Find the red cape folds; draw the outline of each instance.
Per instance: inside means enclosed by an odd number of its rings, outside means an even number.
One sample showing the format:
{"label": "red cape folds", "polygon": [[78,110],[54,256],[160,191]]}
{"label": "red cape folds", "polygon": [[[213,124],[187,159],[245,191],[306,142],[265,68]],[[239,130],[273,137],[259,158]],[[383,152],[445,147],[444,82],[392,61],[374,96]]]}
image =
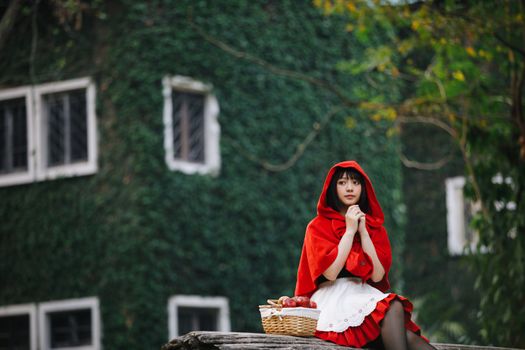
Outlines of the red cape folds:
{"label": "red cape folds", "polygon": [[344,161],[333,166],[328,173],[317,206],[317,216],[309,223],[307,227],[298,270],[295,295],[311,296],[317,288],[317,280],[336,258],[338,251],[338,244],[346,229],[345,219],[342,215],[328,206],[326,200],[327,191],[334,172],[338,167],[354,169],[363,175],[370,207],[370,211],[366,215],[366,226],[376,250],[378,257],[384,268],[385,274],[382,280],[376,283],[370,279],[373,267],[371,258],[362,249],[359,234],[356,234],[353,244],[344,268],[354,275],[378,289],[384,292],[389,289],[388,272],[391,266],[392,257],[390,245],[386,230],[383,226],[384,218],[383,212],[377,199],[370,180],[356,161]]}

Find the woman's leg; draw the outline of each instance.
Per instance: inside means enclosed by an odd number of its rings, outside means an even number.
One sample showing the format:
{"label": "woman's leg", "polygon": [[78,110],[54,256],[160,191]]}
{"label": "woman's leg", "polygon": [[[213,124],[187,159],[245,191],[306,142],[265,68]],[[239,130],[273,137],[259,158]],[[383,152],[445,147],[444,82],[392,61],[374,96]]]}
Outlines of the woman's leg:
{"label": "woman's leg", "polygon": [[419,336],[413,332],[408,330],[406,330],[406,337],[408,345],[409,350],[435,350],[436,348],[431,345]]}
{"label": "woman's leg", "polygon": [[[391,304],[381,324],[381,337],[386,350],[408,350],[407,335],[405,327],[405,317],[403,305],[400,301],[394,300]],[[414,350],[411,347],[410,350]]]}

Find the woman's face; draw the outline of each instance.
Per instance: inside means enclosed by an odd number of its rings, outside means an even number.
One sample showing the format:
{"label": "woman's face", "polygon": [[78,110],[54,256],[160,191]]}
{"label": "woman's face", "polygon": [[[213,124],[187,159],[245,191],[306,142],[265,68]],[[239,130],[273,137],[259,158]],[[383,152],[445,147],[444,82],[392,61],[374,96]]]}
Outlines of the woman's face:
{"label": "woman's face", "polygon": [[346,172],[341,178],[337,180],[337,194],[338,198],[344,205],[347,208],[352,205],[358,204],[362,190],[362,186],[357,179],[351,179]]}

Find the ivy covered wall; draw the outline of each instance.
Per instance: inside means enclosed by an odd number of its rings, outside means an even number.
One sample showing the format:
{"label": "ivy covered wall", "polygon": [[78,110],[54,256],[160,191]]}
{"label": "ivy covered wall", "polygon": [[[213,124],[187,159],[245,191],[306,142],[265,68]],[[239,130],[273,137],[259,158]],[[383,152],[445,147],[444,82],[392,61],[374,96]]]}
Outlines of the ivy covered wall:
{"label": "ivy covered wall", "polygon": [[[279,164],[287,161],[328,112],[340,103],[333,94],[301,80],[280,76],[267,68],[235,56],[202,37],[195,25],[213,38],[281,68],[301,72],[344,87],[349,97],[364,100],[370,88],[368,81],[350,81],[347,75],[338,73],[334,66],[343,57],[359,57],[365,48],[344,33],[345,21],[324,16],[307,1],[121,1],[98,5],[98,14],[84,13],[80,30],[59,22],[47,0],[25,9],[17,22],[6,53],[0,56],[0,88],[90,76],[96,81],[99,148],[99,169],[96,175],[0,188],[0,306],[90,296],[100,297],[104,349],[141,349],[159,346],[168,340],[166,302],[174,294],[218,295],[228,297],[233,331],[262,331],[257,306],[268,298],[292,293],[305,226],[313,216],[326,171],[333,163],[345,159],[357,159],[371,177],[385,213],[387,226],[396,256],[400,256],[403,240],[403,219],[400,164],[396,154],[397,138],[384,136],[388,123],[371,121],[346,107],[332,117],[294,165],[282,171],[268,171],[262,165],[262,161]],[[187,76],[213,85],[220,107],[222,172],[216,177],[183,174],[169,171],[164,161],[162,109],[163,103],[161,79],[167,74]],[[394,82],[384,81],[374,88],[386,90],[392,99],[399,98]],[[394,261],[392,280],[394,287],[400,286],[401,267],[399,258]],[[384,40],[376,33],[369,40]]]}

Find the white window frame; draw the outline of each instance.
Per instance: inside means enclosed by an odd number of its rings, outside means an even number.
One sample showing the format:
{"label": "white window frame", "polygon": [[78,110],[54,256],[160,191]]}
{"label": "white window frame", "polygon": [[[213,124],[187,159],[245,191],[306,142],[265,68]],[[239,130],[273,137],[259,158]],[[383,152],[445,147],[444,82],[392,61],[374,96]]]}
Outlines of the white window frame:
{"label": "white window frame", "polygon": [[[99,301],[97,297],[90,297],[86,298],[44,302],[39,304],[38,313],[39,340],[40,350],[51,350],[55,349],[64,350],[101,350],[101,323],[99,305]],[[51,348],[50,341],[50,337],[49,320],[47,316],[48,313],[60,311],[68,311],[87,308],[91,309],[92,344],[88,346],[86,346]]]}
{"label": "white window frame", "polygon": [[27,133],[26,137],[27,141],[27,170],[22,172],[17,172],[0,175],[0,187],[16,185],[31,182],[34,180],[35,167],[34,152],[34,139],[33,137],[34,133],[33,106],[31,94],[32,92],[29,87],[21,87],[17,88],[0,90],[0,101],[14,99],[23,97],[25,98],[26,112],[26,119]]}
{"label": "white window frame", "polygon": [[465,219],[465,202],[463,190],[465,185],[465,177],[461,176],[449,178],[445,180],[446,188],[447,225],[447,240],[448,250],[451,255],[462,255],[467,246],[474,250],[477,242],[468,242],[465,230],[466,224]]}
{"label": "white window frame", "polygon": [[0,316],[13,316],[29,314],[30,339],[30,350],[37,350],[37,346],[38,342],[37,333],[36,307],[35,304],[21,304],[17,305],[0,306]]}
{"label": "white window frame", "polygon": [[[0,90],[0,100],[22,97],[26,97],[28,157],[28,170],[24,172],[0,175],[0,187],[40,181],[51,180],[63,177],[85,176],[98,172],[98,155],[96,110],[96,91],[94,82],[88,77],[31,86],[27,86],[4,90]],[[86,89],[87,147],[88,160],[84,162],[57,166],[47,166],[46,129],[43,100],[42,95],[47,94],[67,91],[81,89]]]}
{"label": "white window frame", "polygon": [[[466,207],[470,203],[464,199],[464,187],[466,181],[464,175],[445,179],[446,189],[447,223],[447,240],[448,250],[451,255],[462,255],[468,252],[475,252],[479,241],[479,232],[475,231],[471,240],[467,239],[467,233],[465,230],[468,225],[465,217]],[[516,209],[516,203],[512,201],[506,202],[496,200],[493,204],[497,212],[506,209],[511,211]],[[491,180],[492,184],[500,185],[504,183],[510,186],[514,186],[510,177],[503,178],[501,174],[496,174]],[[480,203],[472,203],[469,209],[474,213],[480,210]],[[486,253],[490,250],[485,246],[481,246],[478,251],[482,253]],[[516,231],[512,230],[508,233],[511,238],[516,238]]]}
{"label": "white window frame", "polygon": [[[165,76],[162,81],[164,102],[163,112],[165,160],[169,169],[173,171],[180,171],[187,174],[209,174],[215,176],[219,174],[221,161],[220,154],[220,126],[218,122],[219,106],[217,99],[212,93],[212,85],[203,83],[184,76]],[[172,94],[173,90],[178,91],[199,93],[205,95],[204,114],[204,163],[199,163],[191,162],[175,158],[173,144],[173,111]]]}
{"label": "white window frame", "polygon": [[176,295],[171,297],[168,302],[168,330],[170,339],[173,339],[179,336],[178,331],[178,308],[181,307],[204,308],[214,308],[218,309],[218,323],[217,321],[218,331],[224,332],[228,332],[231,330],[229,310],[229,303],[227,297],[216,297],[192,295]]}
{"label": "white window frame", "polygon": [[[55,82],[39,85],[35,87],[36,123],[39,127],[39,132],[36,133],[36,150],[37,166],[36,179],[39,181],[55,179],[59,177],[68,177],[88,175],[96,173],[98,169],[97,162],[97,145],[95,105],[96,95],[94,83],[88,78],[80,78],[71,80],[59,82]],[[87,128],[88,158],[86,162],[49,167],[47,165],[47,155],[46,138],[45,136],[47,132],[42,95],[53,93],[64,92],[78,89],[86,89],[87,119]]]}

